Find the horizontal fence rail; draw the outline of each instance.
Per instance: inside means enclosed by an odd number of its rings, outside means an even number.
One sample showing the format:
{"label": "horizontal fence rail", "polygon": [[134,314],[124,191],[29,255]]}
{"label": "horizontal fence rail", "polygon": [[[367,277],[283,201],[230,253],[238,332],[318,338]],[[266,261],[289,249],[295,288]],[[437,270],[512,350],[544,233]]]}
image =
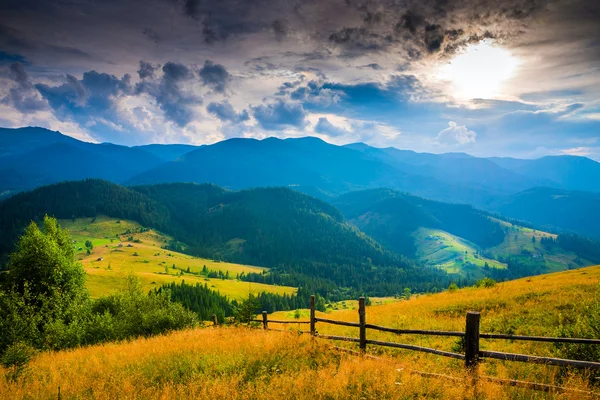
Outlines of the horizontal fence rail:
{"label": "horizontal fence rail", "polygon": [[490,351],[480,351],[480,357],[497,359],[511,361],[527,362],[540,364],[560,366],[570,366],[578,368],[596,369],[600,369],[600,363],[596,362],[592,362],[545,357],[534,356]]}
{"label": "horizontal fence rail", "polygon": [[447,336],[464,337],[466,333],[462,332],[436,331],[437,330],[418,330],[400,329],[368,324],[364,326],[369,329],[393,333],[401,335],[404,334],[427,335],[440,336]]}
{"label": "horizontal fence rail", "polygon": [[512,340],[523,341],[532,341],[545,342],[562,343],[585,344],[593,344],[597,345],[600,344],[600,340],[596,339],[572,338],[546,337],[533,336],[529,336],[506,334],[501,334],[481,333],[479,338],[492,339]]}
{"label": "horizontal fence rail", "polygon": [[369,344],[381,346],[397,348],[409,350],[413,350],[422,352],[429,353],[452,358],[464,360],[465,356],[461,354],[424,347],[414,345],[402,344],[398,343],[381,341],[371,340],[367,340],[366,343]]}
{"label": "horizontal fence rail", "polygon": [[336,325],[346,326],[353,327],[360,327],[360,323],[354,323],[350,322],[333,320],[316,317],[314,322],[322,322],[331,324]]}

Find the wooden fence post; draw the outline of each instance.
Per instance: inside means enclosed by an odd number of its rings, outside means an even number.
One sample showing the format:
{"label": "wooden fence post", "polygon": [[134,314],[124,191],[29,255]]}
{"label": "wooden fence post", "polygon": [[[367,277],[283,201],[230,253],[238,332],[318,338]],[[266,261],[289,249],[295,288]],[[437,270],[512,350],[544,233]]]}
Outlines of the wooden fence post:
{"label": "wooden fence post", "polygon": [[213,322],[213,326],[216,326],[214,327],[218,326],[218,322],[216,314],[213,314],[212,316]]}
{"label": "wooden fence post", "polygon": [[266,331],[268,328],[268,322],[267,311],[263,311],[262,313],[263,327]]}
{"label": "wooden fence post", "polygon": [[361,296],[358,303],[359,305],[358,309],[359,317],[359,340],[360,338],[359,346],[361,351],[364,352],[366,349],[366,320],[365,301],[365,297]]}
{"label": "wooden fence post", "polygon": [[469,311],[466,317],[465,346],[465,363],[467,367],[473,367],[477,365],[479,354],[479,344],[480,334],[479,330],[480,326],[480,313]]}
{"label": "wooden fence post", "polygon": [[311,336],[315,336],[316,335],[315,324],[315,296],[311,294],[310,301],[310,332]]}

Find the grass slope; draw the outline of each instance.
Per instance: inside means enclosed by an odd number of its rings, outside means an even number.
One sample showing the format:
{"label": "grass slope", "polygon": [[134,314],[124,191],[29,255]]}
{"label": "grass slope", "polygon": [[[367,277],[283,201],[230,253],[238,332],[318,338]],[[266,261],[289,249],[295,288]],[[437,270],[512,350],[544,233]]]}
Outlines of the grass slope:
{"label": "grass slope", "polygon": [[[220,327],[189,330],[158,337],[58,352],[40,353],[30,363],[26,377],[16,382],[2,378],[9,372],[0,367],[0,396],[7,393],[11,399],[40,398],[55,398],[59,387],[64,398],[126,399],[193,398],[252,399],[360,399],[454,399],[458,398],[499,399],[590,399],[587,395],[538,392],[480,381],[474,391],[471,379],[459,382],[423,377],[410,373],[415,370],[465,377],[464,362],[414,351],[390,350],[369,346],[368,352],[382,358],[377,360],[340,353],[330,347],[331,341],[314,341],[306,335],[262,331],[258,329]],[[589,303],[598,289],[600,266],[506,282],[487,289],[469,288],[432,295],[419,296],[409,300],[367,307],[367,323],[403,328],[463,330],[466,310],[476,310],[482,312],[481,331],[536,335],[556,335],[560,323],[572,323],[578,311]],[[554,384],[590,391],[584,377],[547,366],[485,359],[478,370],[484,375]],[[368,338],[401,342],[456,351],[456,338],[403,336],[368,331]],[[540,355],[556,355],[552,344],[482,340],[482,348]],[[358,337],[357,329],[317,323],[318,332]],[[358,318],[356,310],[329,312],[328,318],[356,322]],[[272,318],[293,318],[289,312],[278,312]],[[269,327],[280,328],[274,322]]]}
{"label": "grass slope", "polygon": [[490,248],[484,249],[469,241],[445,231],[437,229],[419,228],[412,235],[415,242],[416,258],[426,265],[440,267],[448,273],[462,276],[483,277],[485,272],[481,269],[487,263],[490,268],[506,269],[506,264],[495,259],[499,257],[504,259],[509,256],[532,266],[543,266],[546,272],[557,272],[593,264],[589,261],[581,258],[574,253],[565,250],[557,246],[547,247],[541,244],[541,239],[551,237],[555,239],[557,235],[517,225],[495,218],[490,219],[504,227],[507,231],[503,242]]}
{"label": "grass slope", "polygon": [[490,268],[506,268],[506,265],[495,260],[484,257],[478,254],[479,247],[472,243],[466,240],[441,230],[423,228],[419,228],[413,235],[417,247],[416,257],[427,265],[439,267],[451,274],[461,274],[465,269],[478,270],[484,267],[486,262]]}
{"label": "grass slope", "polygon": [[[139,277],[145,290],[151,290],[167,283],[184,281],[189,284],[206,283],[210,287],[233,299],[241,298],[247,295],[248,291],[278,293],[295,293],[295,288],[244,282],[234,279],[237,274],[254,272],[260,273],[269,269],[260,267],[229,263],[194,257],[173,251],[162,249],[171,239],[153,230],[141,232],[141,225],[135,222],[101,216],[96,218],[80,218],[73,220],[60,220],[60,224],[71,232],[78,255],[87,273],[87,285],[93,298],[116,292],[124,287],[126,276],[131,273]],[[222,271],[233,279],[210,278],[199,274],[205,265],[209,271]],[[94,247],[90,255],[86,255],[85,240],[90,240]]]}

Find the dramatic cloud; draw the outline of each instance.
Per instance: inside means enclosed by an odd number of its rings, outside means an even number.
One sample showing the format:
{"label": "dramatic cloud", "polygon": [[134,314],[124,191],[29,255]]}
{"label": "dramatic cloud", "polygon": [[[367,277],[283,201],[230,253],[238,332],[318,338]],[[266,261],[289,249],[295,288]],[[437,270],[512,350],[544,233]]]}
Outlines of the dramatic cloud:
{"label": "dramatic cloud", "polygon": [[240,123],[249,119],[248,111],[244,110],[238,114],[233,107],[229,102],[225,101],[226,102],[219,103],[211,102],[207,107],[208,112],[214,115],[222,121],[227,122]]}
{"label": "dramatic cloud", "polygon": [[191,90],[189,86],[195,77],[193,71],[183,64],[168,62],[162,67],[162,76],[158,79],[153,79],[157,68],[145,62],[141,62],[138,73],[142,81],[137,84],[134,91],[139,94],[145,93],[153,97],[167,119],[182,127],[187,125],[194,119],[195,113],[194,106],[202,105],[202,98]]}
{"label": "dramatic cloud", "polygon": [[38,92],[30,81],[29,75],[26,72],[22,63],[18,62],[10,65],[9,72],[9,78],[13,80],[16,84],[14,87],[10,88],[8,94],[0,100],[1,103],[13,106],[14,108],[23,113],[33,113],[47,108],[47,104],[41,98]]}
{"label": "dramatic cloud", "polygon": [[439,132],[435,139],[435,142],[442,145],[465,145],[471,143],[475,143],[476,139],[476,133],[470,130],[465,126],[457,125],[457,123],[453,121],[448,121],[448,128],[445,129]]}
{"label": "dramatic cloud", "polygon": [[274,102],[257,106],[252,108],[253,115],[262,128],[269,130],[282,130],[288,128],[295,128],[302,129],[306,124],[306,120],[307,114],[302,105],[298,103],[286,102],[280,99],[274,100]]}
{"label": "dramatic cloud", "polygon": [[110,119],[115,105],[115,98],[121,95],[130,93],[132,89],[128,73],[120,79],[112,75],[90,71],[83,74],[83,78],[79,80],[70,74],[64,77],[66,82],[58,86],[52,86],[45,84],[39,84],[35,86],[42,96],[61,119],[85,119],[89,117],[105,117]]}
{"label": "dramatic cloud", "polygon": [[[591,0],[307,0],[299,2],[284,0],[220,0],[147,0],[142,8],[138,0],[100,1],[21,0],[0,2],[0,105],[3,124],[35,124],[57,127],[59,122],[71,132],[87,133],[100,141],[131,143],[137,141],[186,141],[205,144],[230,136],[260,137],[316,134],[338,143],[357,140],[424,151],[448,151],[461,146],[474,154],[525,156],[571,152],[600,159],[597,143],[590,143],[600,132],[600,23],[600,2]],[[459,97],[456,82],[478,90],[469,67],[488,72],[495,69],[476,66],[470,61],[450,78],[440,73],[460,55],[467,54],[483,42],[515,60],[515,68],[490,91],[468,90]],[[495,75],[507,70],[496,65]],[[465,121],[460,124],[448,125],[448,121]]]}
{"label": "dramatic cloud", "polygon": [[215,64],[211,61],[207,60],[202,68],[200,69],[199,74],[201,78],[205,85],[212,87],[215,91],[220,92],[224,92],[229,81],[230,76],[224,66],[219,64]]}

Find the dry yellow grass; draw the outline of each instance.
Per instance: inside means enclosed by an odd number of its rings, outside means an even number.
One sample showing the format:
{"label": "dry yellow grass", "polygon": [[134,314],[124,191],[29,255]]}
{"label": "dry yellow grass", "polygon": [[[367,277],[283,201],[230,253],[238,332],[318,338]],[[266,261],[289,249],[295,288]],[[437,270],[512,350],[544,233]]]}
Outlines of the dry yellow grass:
{"label": "dry yellow grass", "polygon": [[[410,351],[392,350],[369,346],[368,353],[382,358],[376,360],[339,352],[331,347],[332,342],[286,332],[266,332],[260,329],[218,327],[182,331],[159,337],[53,353],[41,353],[30,363],[28,373],[16,383],[6,379],[6,370],[0,369],[0,399],[55,399],[60,385],[63,399],[282,399],[540,399],[579,399],[596,397],[578,393],[546,393],[481,381],[473,388],[470,378],[458,382],[435,378],[426,378],[413,374],[413,370],[445,374],[466,379],[462,361]],[[600,277],[600,266],[507,282],[488,289],[465,289],[376,306],[367,307],[367,322],[395,327],[449,330],[463,330],[465,310],[474,309],[482,312],[482,331],[527,334],[554,335],[561,313],[575,313],[595,293]],[[479,367],[479,374],[565,386],[590,391],[584,376],[559,372],[558,368],[522,363],[484,360]],[[450,350],[455,346],[455,339],[419,336],[398,336],[368,331],[368,337]],[[482,340],[482,348],[541,355],[554,354],[549,344]],[[357,336],[356,329],[317,323],[318,332]],[[328,318],[357,321],[356,309],[326,313]],[[290,318],[290,313],[275,313],[271,318]]]}
{"label": "dry yellow grass", "polygon": [[[406,363],[387,358],[375,360],[345,354],[331,348],[327,342],[291,334],[241,328],[205,328],[174,333],[170,335],[119,344],[111,344],[55,353],[42,353],[33,360],[26,377],[16,383],[0,378],[0,399],[56,399],[59,386],[63,399],[283,399],[415,399],[442,398],[451,399],[474,398],[504,399],[513,398],[561,398],[552,394],[543,394],[481,382],[474,389],[466,379],[465,383],[419,377],[407,371]],[[464,377],[462,372],[454,375]],[[0,377],[5,373],[0,369]]]}

